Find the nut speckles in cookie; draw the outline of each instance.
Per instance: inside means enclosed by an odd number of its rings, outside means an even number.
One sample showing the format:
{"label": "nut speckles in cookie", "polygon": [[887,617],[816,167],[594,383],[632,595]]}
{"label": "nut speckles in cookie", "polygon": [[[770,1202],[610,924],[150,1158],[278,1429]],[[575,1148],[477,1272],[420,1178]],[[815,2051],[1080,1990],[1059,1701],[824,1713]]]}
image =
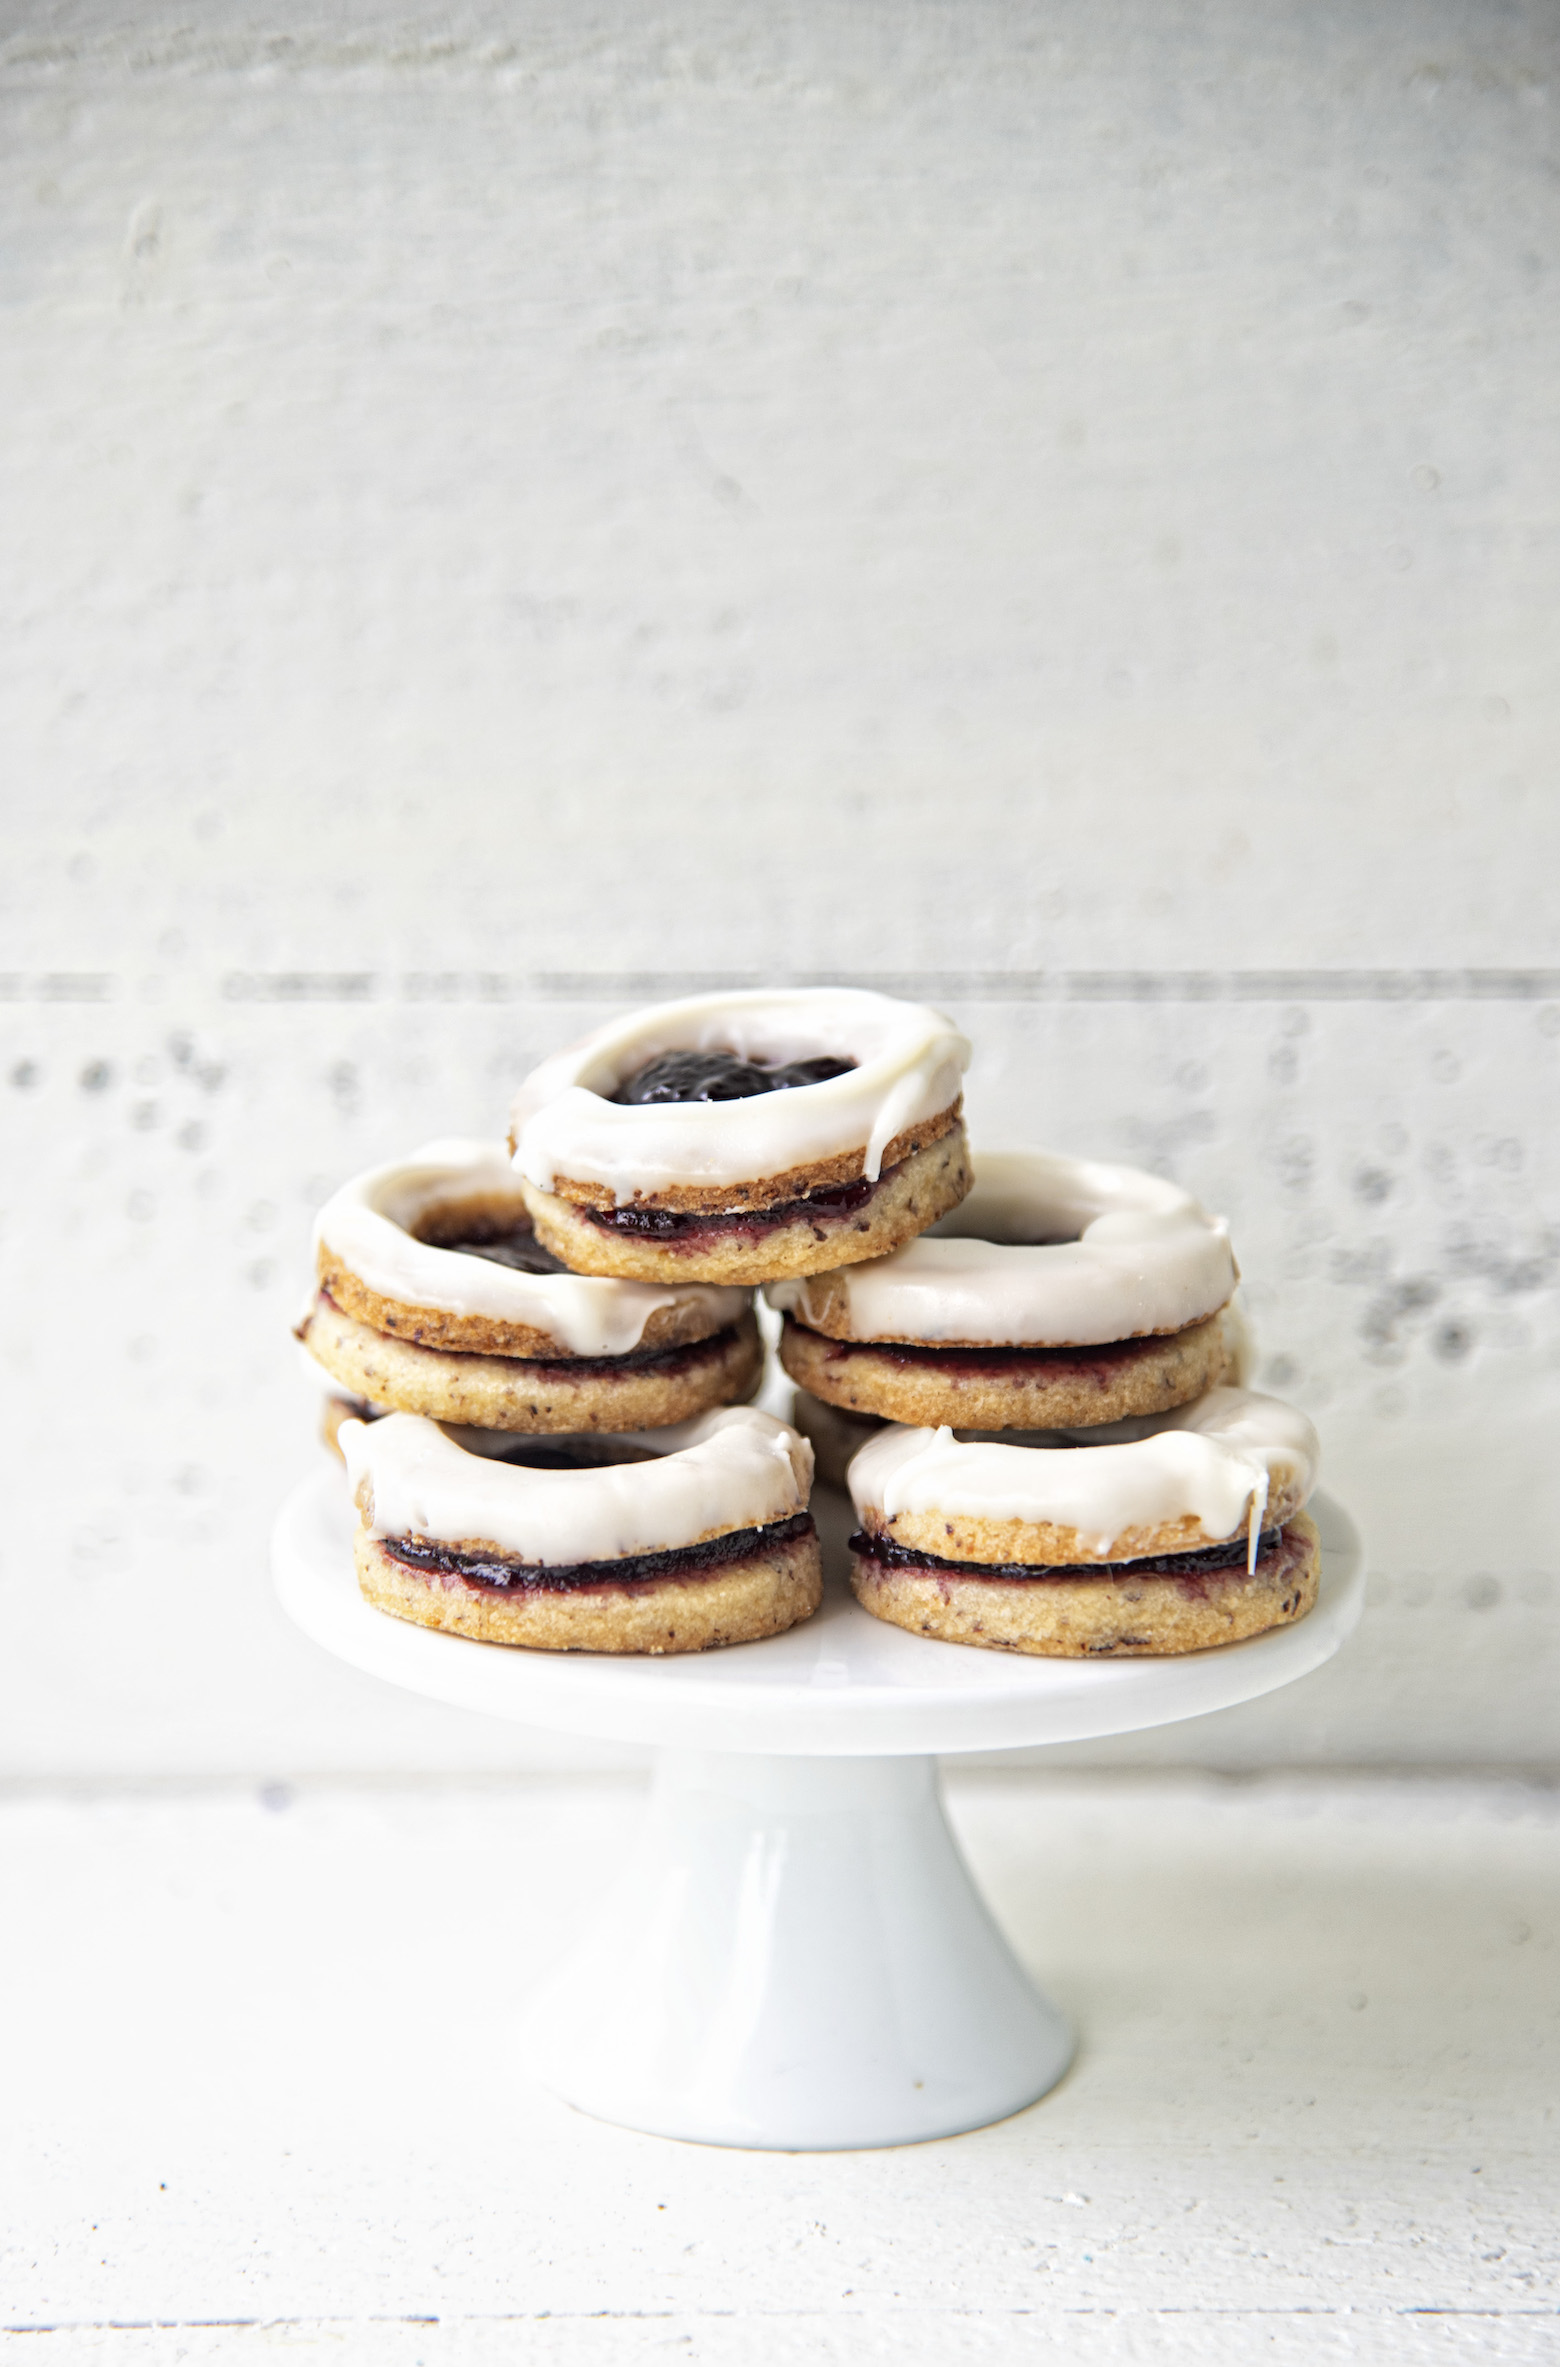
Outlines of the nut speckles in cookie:
{"label": "nut speckles in cookie", "polygon": [[[814,989],[705,996],[643,1010],[610,1024],[532,1071],[513,1104],[515,1166],[535,1188],[619,1207],[660,1198],[673,1207],[710,1194],[718,1205],[742,1206],[747,1186],[845,1162],[850,1168],[818,1181],[877,1180],[891,1147],[956,1109],[969,1046],[937,1011],[860,989]],[[745,1084],[728,1098],[626,1100],[619,1097],[669,1054],[726,1054],[761,1077],[801,1067],[797,1081]],[[792,1193],[768,1191],[746,1203],[757,1206]]]}

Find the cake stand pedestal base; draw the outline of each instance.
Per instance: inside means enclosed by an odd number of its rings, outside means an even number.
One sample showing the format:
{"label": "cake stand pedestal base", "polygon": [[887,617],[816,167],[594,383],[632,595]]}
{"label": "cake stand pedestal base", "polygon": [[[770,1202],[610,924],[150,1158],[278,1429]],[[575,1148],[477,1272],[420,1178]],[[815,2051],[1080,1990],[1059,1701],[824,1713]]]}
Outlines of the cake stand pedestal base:
{"label": "cake stand pedestal base", "polygon": [[1324,1563],[1318,1605],[1302,1622],[1234,1645],[1168,1660],[1050,1661],[935,1642],[869,1617],[834,1574],[816,1616],[764,1643],[660,1658],[504,1650],[388,1617],[362,1600],[352,1564],[354,1516],[340,1472],[323,1469],[289,1496],[274,1532],[275,1583],[287,1611],[309,1636],[351,1665],[430,1699],[563,1732],[656,1750],[653,1801],[627,1875],[525,2016],[528,2066],[540,2081],[597,2118],[662,2135],[734,2146],[801,2151],[875,2147],[952,2135],[1000,2119],[1041,2097],[1066,2071],[1072,2044],[1060,2016],[1029,1986],[976,1891],[942,1813],[933,1755],[1022,1748],[1135,1732],[1256,1699],[1321,1667],[1354,1628],[1364,1592],[1361,1542],[1341,1507],[1315,1499]]}
{"label": "cake stand pedestal base", "polygon": [[646,1823],[626,1874],[529,2009],[527,2066],[542,2083],[590,2115],[662,2136],[783,2151],[878,2147],[948,2136],[998,2120],[1038,2099],[1065,2073],[1073,2051],[1067,2024],[1027,1981],[979,1896],[946,1821],[933,1759],[769,1756],[661,1751]]}

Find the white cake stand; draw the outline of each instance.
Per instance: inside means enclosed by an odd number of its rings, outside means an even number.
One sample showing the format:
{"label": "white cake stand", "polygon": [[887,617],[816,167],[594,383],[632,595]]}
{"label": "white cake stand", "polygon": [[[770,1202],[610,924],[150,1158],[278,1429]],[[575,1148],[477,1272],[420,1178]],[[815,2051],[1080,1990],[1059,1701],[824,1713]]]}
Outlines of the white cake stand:
{"label": "white cake stand", "polygon": [[[535,2076],[585,2112],[650,2133],[717,2144],[796,2151],[875,2147],[952,2135],[999,2119],[1038,2099],[1064,2074],[1073,2053],[1068,2026],[1022,1972],[976,1891],[941,1810],[935,1755],[1074,1741],[1150,1728],[1250,1700],[1307,1675],[1335,1653],[1358,1619],[1363,1591],[1361,1546],[1349,1519],[1325,1497],[1312,1504],[1325,1546],[1320,1602],[1303,1623],[1232,1647],[1174,1659],[1087,1663],[1020,1658],[924,1640],[869,1618],[835,1577],[818,1615],[780,1638],[701,1655],[655,1659],[553,1655],[484,1645],[395,1621],[362,1601],[352,1568],[352,1513],[341,1473],[328,1468],[293,1491],[275,1528],[274,1569],[282,1604],[307,1635],[357,1668],[450,1704],[578,1735],[657,1747],[649,1815],[628,1871],[586,1935],[517,2020]],[[836,1564],[848,1507],[814,1503]]]}

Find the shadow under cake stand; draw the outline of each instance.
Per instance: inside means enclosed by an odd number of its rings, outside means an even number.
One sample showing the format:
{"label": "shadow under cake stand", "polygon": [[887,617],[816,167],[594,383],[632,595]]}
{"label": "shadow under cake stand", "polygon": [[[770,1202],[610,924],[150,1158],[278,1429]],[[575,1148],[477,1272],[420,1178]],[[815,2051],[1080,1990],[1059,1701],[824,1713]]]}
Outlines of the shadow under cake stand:
{"label": "shadow under cake stand", "polygon": [[942,1811],[936,1756],[1077,1741],[1150,1728],[1252,1700],[1306,1675],[1334,1655],[1358,1619],[1364,1589],[1360,1540],[1346,1515],[1324,1496],[1311,1505],[1324,1542],[1320,1601],[1305,1621],[1229,1647],[1176,1658],[1078,1662],[1027,1658],[922,1639],[869,1617],[835,1576],[817,1616],[775,1639],[702,1654],[657,1658],[560,1655],[487,1645],[397,1621],[364,1603],[353,1572],[353,1514],[342,1473],[328,1468],[291,1493],[274,1531],[274,1575],[283,1607],[310,1638],[359,1669],[445,1703],[584,1737],[656,1749],[649,1814],[625,1876],[522,2017],[532,2074],[586,2113],[649,2133],[716,2144],[795,2151],[877,2147],[953,2135],[1003,2118],[1042,2097],[1067,2070],[1074,2047],[1068,2025],[1023,1973],[975,1887]]}

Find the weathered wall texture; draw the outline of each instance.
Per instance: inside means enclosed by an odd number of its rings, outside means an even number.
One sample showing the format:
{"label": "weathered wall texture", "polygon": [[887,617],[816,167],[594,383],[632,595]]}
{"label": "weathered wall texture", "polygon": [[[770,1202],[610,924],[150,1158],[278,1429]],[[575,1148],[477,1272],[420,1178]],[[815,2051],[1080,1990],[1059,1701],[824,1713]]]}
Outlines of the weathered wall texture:
{"label": "weathered wall texture", "polygon": [[0,1767],[16,1773],[508,1765],[562,1749],[380,1693],[289,1635],[264,1585],[268,1512],[311,1451],[287,1336],[313,1202],[346,1171],[436,1131],[494,1129],[526,1063],[625,1000],[710,975],[924,980],[977,1036],[976,1127],[1156,1164],[1231,1213],[1272,1380],[1310,1407],[1373,1544],[1373,1609],[1355,1649],[1291,1697],[1103,1753],[1125,1759],[1553,1760],[1560,1632],[1557,720],[1560,21],[1549,6],[1048,5],[524,6],[432,16],[200,4],[175,15],[90,5],[12,10],[0,39],[0,248],[6,860],[0,879],[6,1457]]}

